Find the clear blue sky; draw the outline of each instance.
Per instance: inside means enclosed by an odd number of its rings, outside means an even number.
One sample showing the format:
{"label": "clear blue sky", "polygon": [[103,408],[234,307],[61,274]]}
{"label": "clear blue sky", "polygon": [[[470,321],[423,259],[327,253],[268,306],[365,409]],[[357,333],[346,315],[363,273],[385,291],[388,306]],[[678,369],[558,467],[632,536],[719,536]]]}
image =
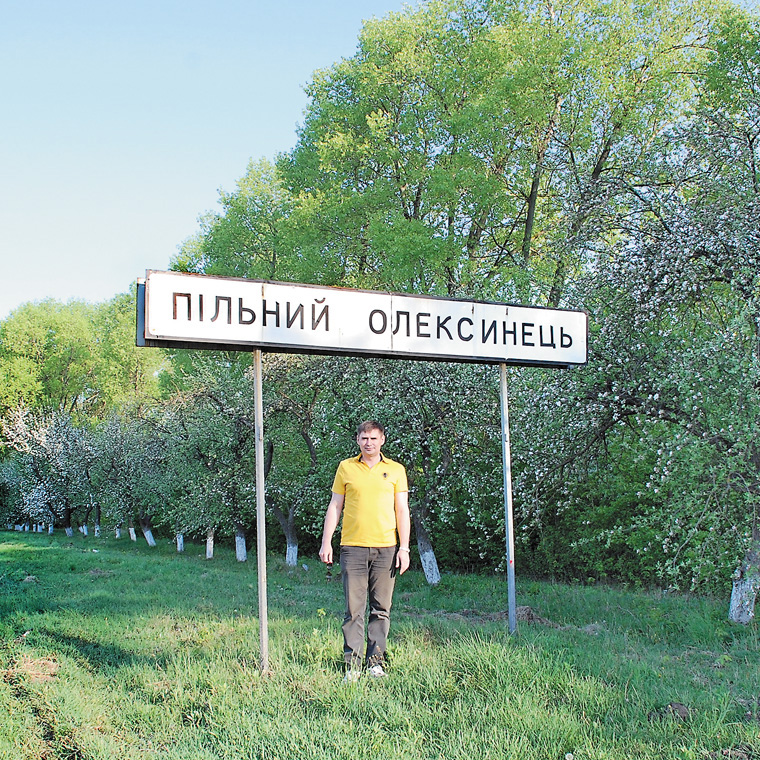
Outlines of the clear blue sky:
{"label": "clear blue sky", "polygon": [[270,158],[293,147],[306,100],[303,90],[314,72],[354,53],[363,20],[418,5],[400,0],[216,0],[132,0],[120,3],[103,0],[4,0],[0,28],[0,320],[22,303],[47,298],[104,301],[125,290],[148,269],[165,269],[181,242],[198,230],[198,215],[217,207],[218,189],[232,190],[251,158]]}

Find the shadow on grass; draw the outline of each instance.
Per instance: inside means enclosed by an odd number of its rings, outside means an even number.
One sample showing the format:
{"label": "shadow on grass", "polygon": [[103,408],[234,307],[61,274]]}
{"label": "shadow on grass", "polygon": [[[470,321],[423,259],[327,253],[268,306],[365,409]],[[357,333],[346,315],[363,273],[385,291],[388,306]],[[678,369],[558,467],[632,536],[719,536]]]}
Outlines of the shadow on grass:
{"label": "shadow on grass", "polygon": [[41,644],[57,652],[64,652],[79,660],[83,660],[91,670],[105,670],[144,664],[162,664],[161,658],[154,658],[136,654],[116,645],[97,641],[63,633],[47,628],[43,628],[35,630],[35,640]]}

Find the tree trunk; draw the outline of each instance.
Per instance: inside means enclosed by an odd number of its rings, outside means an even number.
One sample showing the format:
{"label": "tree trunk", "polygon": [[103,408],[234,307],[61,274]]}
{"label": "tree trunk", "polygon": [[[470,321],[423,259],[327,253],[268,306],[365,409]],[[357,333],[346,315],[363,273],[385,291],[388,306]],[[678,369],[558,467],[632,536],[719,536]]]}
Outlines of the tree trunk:
{"label": "tree trunk", "polygon": [[[298,538],[294,520],[296,508],[295,504],[291,504],[287,514],[281,509],[271,493],[265,495],[266,505],[275,516],[286,538],[286,556],[285,560],[288,567],[296,567],[298,558]],[[269,441],[266,448],[265,457],[265,479],[267,478],[271,469],[273,458],[273,443]],[[316,455],[313,443],[307,433],[303,431],[301,433],[309,449],[313,469]]]}
{"label": "tree trunk", "polygon": [[146,541],[150,547],[154,547],[157,545],[154,537],[152,533],[152,529],[149,527],[143,527],[142,531]]}
{"label": "tree trunk", "polygon": [[752,542],[737,577],[733,580],[733,584],[729,612],[729,620],[745,625],[751,622],[754,617],[755,604],[760,588],[760,530],[756,526],[753,530]]}
{"label": "tree trunk", "polygon": [[176,539],[177,553],[184,553],[184,535],[181,533],[177,533],[175,537]]}
{"label": "tree trunk", "polygon": [[298,541],[297,532],[294,522],[294,516],[295,510],[292,506],[287,515],[281,510],[273,498],[268,495],[266,500],[268,506],[276,518],[281,527],[286,538],[286,565],[290,567],[296,566],[298,555]]}
{"label": "tree trunk", "polygon": [[213,559],[214,553],[214,529],[210,528],[207,532],[206,545],[206,559],[208,560]]}
{"label": "tree trunk", "polygon": [[73,537],[73,529],[71,523],[72,510],[68,507],[64,507],[63,525],[65,532],[66,536],[70,538]]}
{"label": "tree trunk", "polygon": [[242,562],[247,561],[247,554],[245,534],[242,528],[237,528],[235,536],[236,556],[237,561]]}
{"label": "tree trunk", "polygon": [[150,547],[156,547],[156,542],[152,533],[152,521],[149,514],[142,513],[138,515],[140,527],[146,541]]}
{"label": "tree trunk", "polygon": [[440,582],[441,577],[430,536],[416,508],[411,510],[412,519],[414,524],[420,558],[426,580],[431,585],[436,585]]}

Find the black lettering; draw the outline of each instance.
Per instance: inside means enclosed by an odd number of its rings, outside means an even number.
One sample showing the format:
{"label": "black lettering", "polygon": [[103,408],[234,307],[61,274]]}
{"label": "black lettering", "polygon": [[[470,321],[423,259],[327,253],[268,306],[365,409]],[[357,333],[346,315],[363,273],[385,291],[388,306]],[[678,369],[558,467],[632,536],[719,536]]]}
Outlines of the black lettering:
{"label": "black lettering", "polygon": [[263,299],[263,307],[262,305],[263,313],[263,326],[267,326],[267,315],[273,315],[275,318],[275,327],[279,327],[280,325],[279,302],[275,302],[275,307],[272,311],[267,309],[267,303],[266,299]]}
{"label": "black lettering", "polygon": [[243,306],[243,300],[242,296],[239,300],[239,307],[238,311],[239,319],[239,324],[254,324],[256,317],[255,312],[251,309]]}
{"label": "black lettering", "polygon": [[429,322],[427,320],[423,320],[423,317],[428,317],[428,318],[432,315],[428,313],[418,313],[416,319],[416,333],[417,337],[431,337],[431,334],[428,332],[422,332],[422,328],[426,328],[429,326]]}
{"label": "black lettering", "polygon": [[442,321],[440,315],[437,319],[437,323],[436,327],[437,333],[437,338],[440,339],[441,337],[441,332],[445,331],[449,339],[453,340],[450,330],[446,327],[446,323],[451,319],[451,316],[448,316],[444,319]]}
{"label": "black lettering", "polygon": [[215,305],[216,309],[214,315],[211,319],[212,322],[216,321],[220,315],[220,305],[222,301],[225,301],[227,305],[227,324],[232,324],[232,316],[231,297],[224,297],[216,296]]}
{"label": "black lettering", "polygon": [[303,304],[299,304],[294,313],[291,316],[291,305],[288,300],[286,308],[286,324],[288,328],[292,327],[298,317],[300,316],[300,329],[304,330],[304,309]]}
{"label": "black lettering", "polygon": [[539,327],[540,346],[547,347],[556,348],[554,337],[554,330],[553,326],[549,326],[549,341],[544,342],[543,326]]}
{"label": "black lettering", "polygon": [[513,345],[517,346],[517,331],[515,322],[512,323],[512,328],[510,331],[508,328],[508,323],[505,321],[503,324],[503,341],[505,346],[507,343],[507,336],[512,334],[513,340]]}
{"label": "black lettering", "polygon": [[534,342],[526,340],[534,335],[531,328],[535,327],[534,323],[522,323],[522,346],[535,346]]}
{"label": "black lettering", "polygon": [[187,318],[189,322],[191,319],[191,293],[181,293],[173,292],[173,319],[176,320],[177,318],[177,302],[178,298],[187,298]]}
{"label": "black lettering", "polygon": [[496,344],[497,342],[497,321],[493,320],[486,332],[486,320],[482,320],[482,343],[484,344],[488,342],[490,336],[493,335],[493,343]]}
{"label": "black lettering", "polygon": [[406,336],[410,337],[411,333],[410,322],[410,313],[405,311],[397,312],[397,320],[395,328],[393,330],[394,335],[398,333],[400,328],[401,322],[401,315],[403,314],[406,319]]}
{"label": "black lettering", "polygon": [[465,336],[462,331],[462,327],[463,323],[469,323],[471,328],[474,324],[472,319],[464,317],[460,319],[457,326],[457,330],[459,338],[464,341],[469,341],[473,339],[473,334],[469,334],[468,336]]}
{"label": "black lettering", "polygon": [[[388,324],[387,316],[384,311],[376,309],[371,312],[369,316],[369,326],[371,331],[376,334],[382,334],[386,331]],[[378,315],[382,318],[382,326],[378,329],[375,325],[375,316]]]}
{"label": "black lettering", "polygon": [[[325,322],[325,331],[329,332],[329,318],[328,305],[324,306],[318,317],[316,315],[316,305],[312,303],[312,330],[316,330],[323,318]],[[316,304],[322,304],[327,299],[320,299],[322,300],[315,299]]]}

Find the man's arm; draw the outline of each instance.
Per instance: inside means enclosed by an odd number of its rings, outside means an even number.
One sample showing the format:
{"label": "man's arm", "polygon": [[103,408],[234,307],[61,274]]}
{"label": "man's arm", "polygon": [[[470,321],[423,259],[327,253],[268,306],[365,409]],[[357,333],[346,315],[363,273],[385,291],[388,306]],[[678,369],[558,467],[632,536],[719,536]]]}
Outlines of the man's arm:
{"label": "man's arm", "polygon": [[409,545],[411,528],[410,521],[410,515],[408,503],[408,492],[400,492],[395,494],[395,502],[396,524],[400,545],[397,555],[396,562],[396,566],[399,570],[399,574],[403,574],[409,567],[410,561]]}
{"label": "man's arm", "polygon": [[344,494],[338,494],[333,492],[325,515],[322,544],[319,554],[320,560],[327,564],[333,564],[333,557],[332,538],[341,516],[345,498]]}

